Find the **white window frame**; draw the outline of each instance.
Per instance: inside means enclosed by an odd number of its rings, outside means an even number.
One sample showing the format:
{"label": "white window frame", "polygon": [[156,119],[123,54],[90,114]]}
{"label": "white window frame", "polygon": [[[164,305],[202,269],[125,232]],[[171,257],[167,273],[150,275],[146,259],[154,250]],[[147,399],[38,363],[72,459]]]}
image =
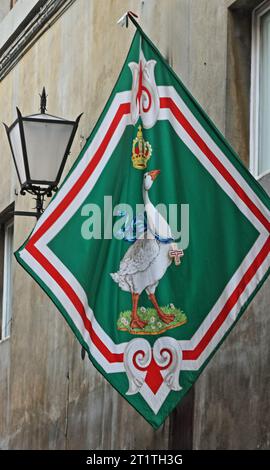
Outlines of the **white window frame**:
{"label": "white window frame", "polygon": [[1,341],[6,339],[10,336],[12,316],[12,275],[13,253],[13,245],[14,223],[13,219],[5,223],[4,228],[4,250],[3,281],[2,311],[2,313]]}
{"label": "white window frame", "polygon": [[[250,171],[256,179],[259,179],[270,172],[270,168],[264,172],[260,174],[258,170],[259,166],[259,100],[260,60],[260,43],[261,33],[260,35],[262,17],[270,10],[270,0],[267,0],[253,10],[252,17],[252,36],[251,59],[251,90],[250,97],[251,95],[250,104]],[[269,133],[270,131],[270,122],[269,124]]]}

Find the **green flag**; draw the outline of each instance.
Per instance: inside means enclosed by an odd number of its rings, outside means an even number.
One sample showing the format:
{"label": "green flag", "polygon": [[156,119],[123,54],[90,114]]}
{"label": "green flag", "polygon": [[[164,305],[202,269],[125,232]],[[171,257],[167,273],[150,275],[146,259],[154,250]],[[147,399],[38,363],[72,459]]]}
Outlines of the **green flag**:
{"label": "green flag", "polygon": [[61,312],[94,365],[119,392],[156,429],[187,392],[239,318],[270,272],[270,200],[259,184],[253,178],[229,145],[138,25],[129,53],[114,89],[92,133],[69,174],[26,242],[16,253],[17,260],[41,286]]}

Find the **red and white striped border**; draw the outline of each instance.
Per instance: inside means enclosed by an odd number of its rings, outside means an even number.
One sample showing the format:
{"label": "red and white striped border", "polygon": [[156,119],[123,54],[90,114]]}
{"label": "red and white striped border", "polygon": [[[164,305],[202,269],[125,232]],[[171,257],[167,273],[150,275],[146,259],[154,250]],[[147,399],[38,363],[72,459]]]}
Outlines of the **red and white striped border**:
{"label": "red and white striped border", "polygon": [[[87,295],[74,276],[54,253],[49,249],[48,244],[66,224],[81,205],[93,188],[121,138],[127,125],[131,125],[130,114],[130,92],[121,92],[115,96],[96,134],[79,163],[65,182],[37,224],[25,248],[20,252],[20,256],[48,287],[61,303],[88,346],[92,355],[106,373],[124,372],[123,355],[127,343],[116,344],[101,327],[88,303]],[[183,353],[182,370],[198,370],[213,351],[236,319],[241,309],[270,267],[270,213],[256,194],[198,121],[177,93],[173,87],[158,87],[160,99],[160,108],[159,120],[168,120],[176,133],[232,200],[239,209],[255,227],[259,234],[255,243],[225,288],[220,297],[191,339],[187,341],[178,341]],[[169,392],[160,391],[163,402]],[[143,392],[146,396],[150,393],[150,389]],[[160,407],[155,404],[157,412]]]}

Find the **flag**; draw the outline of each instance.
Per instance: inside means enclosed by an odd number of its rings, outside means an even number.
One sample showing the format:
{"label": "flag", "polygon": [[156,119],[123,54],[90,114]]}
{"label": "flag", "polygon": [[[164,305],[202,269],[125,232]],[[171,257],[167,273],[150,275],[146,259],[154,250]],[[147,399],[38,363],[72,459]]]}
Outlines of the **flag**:
{"label": "flag", "polygon": [[16,253],[17,260],[45,291],[58,308],[95,366],[122,396],[154,427],[158,428],[191,387],[240,317],[268,275],[270,267],[270,199],[245,167],[228,143],[138,25],[121,73],[102,114],[73,167],[26,242]]}

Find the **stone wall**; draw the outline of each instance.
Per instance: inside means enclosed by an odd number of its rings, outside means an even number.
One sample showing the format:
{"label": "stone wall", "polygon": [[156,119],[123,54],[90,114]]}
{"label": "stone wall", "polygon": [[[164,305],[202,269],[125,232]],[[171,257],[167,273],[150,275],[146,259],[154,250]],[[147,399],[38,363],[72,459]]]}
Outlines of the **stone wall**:
{"label": "stone wall", "polygon": [[[267,343],[269,296],[269,283],[261,290],[246,315],[246,321],[241,321],[204,372],[190,397],[158,431],[154,431],[103,378],[87,360],[81,361],[79,344],[53,304],[23,269],[14,262],[14,293],[12,331],[11,338],[0,344],[0,448],[23,449],[166,449],[171,447],[218,448],[234,448],[269,447],[269,388],[269,350]],[[238,95],[237,75],[232,58],[235,51],[232,41],[228,49],[228,23],[230,2],[223,0],[76,0],[68,10],[44,33],[0,84],[0,121],[12,123],[17,105],[25,115],[39,110],[39,94],[44,84],[48,94],[48,113],[73,118],[84,112],[66,169],[70,167],[103,108],[120,71],[134,31],[132,24],[128,30],[115,25],[117,20],[127,9],[138,13],[144,29],[222,132],[227,134],[246,162],[248,141],[247,129],[248,109],[243,114],[239,111],[243,103]],[[0,212],[15,200],[16,209],[29,209],[34,207],[30,197],[18,196],[18,184],[13,168],[4,130],[0,127]],[[15,248],[19,247],[33,228],[33,220],[23,217],[15,220]],[[244,104],[248,103],[249,97],[247,57],[238,54],[237,63],[243,61],[241,72],[244,83]],[[238,133],[232,132],[237,124]]]}

